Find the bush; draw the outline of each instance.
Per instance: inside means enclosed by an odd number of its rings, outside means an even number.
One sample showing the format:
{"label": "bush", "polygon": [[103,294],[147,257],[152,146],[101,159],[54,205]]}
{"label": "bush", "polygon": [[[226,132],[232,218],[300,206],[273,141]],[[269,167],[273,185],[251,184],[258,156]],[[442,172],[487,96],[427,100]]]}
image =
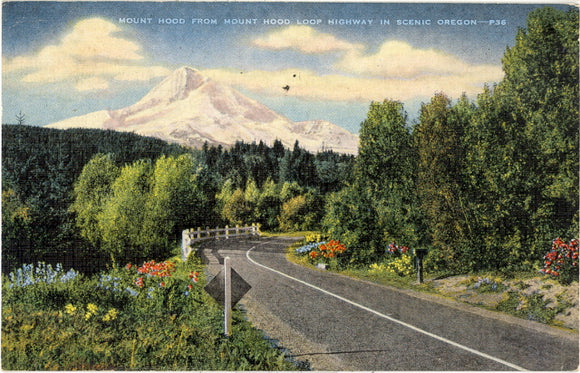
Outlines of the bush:
{"label": "bush", "polygon": [[568,245],[558,237],[557,239],[553,241],[551,250],[544,256],[544,266],[539,272],[556,277],[559,283],[566,285],[578,280],[579,273],[578,268],[578,251],[579,243],[577,239],[572,239]]}
{"label": "bush", "polygon": [[372,274],[379,275],[385,273],[393,274],[404,277],[410,276],[414,274],[414,270],[413,257],[408,254],[404,254],[399,257],[393,259],[385,264],[383,263],[374,263],[370,265],[369,273]]}

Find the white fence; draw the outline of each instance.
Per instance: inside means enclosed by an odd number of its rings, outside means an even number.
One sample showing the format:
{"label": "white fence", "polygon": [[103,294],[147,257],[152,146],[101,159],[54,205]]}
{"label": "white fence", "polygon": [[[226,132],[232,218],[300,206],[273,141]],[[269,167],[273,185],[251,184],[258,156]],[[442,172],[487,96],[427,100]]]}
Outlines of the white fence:
{"label": "white fence", "polygon": [[202,231],[201,228],[193,229],[187,229],[182,232],[182,257],[184,262],[193,250],[191,245],[197,242],[213,239],[227,239],[237,237],[251,237],[260,235],[259,226],[253,223],[252,226],[240,227],[238,226],[234,227],[230,227],[210,229],[209,227]]}

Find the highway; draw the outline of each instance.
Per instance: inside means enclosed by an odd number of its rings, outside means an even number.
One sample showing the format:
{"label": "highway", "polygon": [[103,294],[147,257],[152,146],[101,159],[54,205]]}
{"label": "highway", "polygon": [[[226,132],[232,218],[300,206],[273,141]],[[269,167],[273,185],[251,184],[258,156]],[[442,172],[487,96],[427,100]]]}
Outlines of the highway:
{"label": "highway", "polygon": [[[285,258],[284,250],[293,240],[289,238],[278,237],[247,240],[221,240],[204,245],[203,255],[209,260],[209,269],[216,272],[223,257],[230,257],[232,266],[252,287],[241,303],[247,305],[250,321],[253,309],[267,310],[273,323],[281,324],[276,328],[262,327],[270,333],[269,337],[279,339],[282,343],[293,335],[301,338],[303,346],[317,346],[311,351],[300,351],[295,359],[306,360],[323,354],[333,358],[332,370],[373,370],[392,371],[396,370],[467,371],[491,370],[495,371],[516,370],[553,371],[577,369],[579,352],[578,334],[536,323],[458,303],[440,297],[374,284],[325,271],[309,269],[290,262]],[[271,335],[277,330],[287,330],[284,336]]]}

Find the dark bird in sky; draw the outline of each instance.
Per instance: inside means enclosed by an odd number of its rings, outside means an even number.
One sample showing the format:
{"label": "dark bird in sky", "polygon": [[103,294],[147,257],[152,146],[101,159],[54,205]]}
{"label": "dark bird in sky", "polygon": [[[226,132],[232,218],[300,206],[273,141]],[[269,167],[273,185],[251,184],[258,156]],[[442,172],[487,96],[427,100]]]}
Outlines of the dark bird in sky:
{"label": "dark bird in sky", "polygon": [[289,91],[290,87],[291,86],[287,85],[281,88],[284,89],[287,93]]}

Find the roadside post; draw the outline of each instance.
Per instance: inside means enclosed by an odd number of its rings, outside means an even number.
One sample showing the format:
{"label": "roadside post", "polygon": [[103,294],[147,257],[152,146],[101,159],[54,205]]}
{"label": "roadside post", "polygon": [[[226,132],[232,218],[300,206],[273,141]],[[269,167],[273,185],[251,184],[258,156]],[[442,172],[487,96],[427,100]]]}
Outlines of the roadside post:
{"label": "roadside post", "polygon": [[414,253],[416,258],[417,273],[417,277],[418,283],[423,283],[423,259],[427,254],[428,250],[423,248],[419,249],[414,249]]}
{"label": "roadside post", "polygon": [[230,258],[225,256],[223,263],[223,268],[203,289],[218,302],[224,308],[224,334],[227,336],[231,335],[232,313],[232,309],[251,288],[251,286],[231,267]]}
{"label": "roadside post", "polygon": [[232,320],[231,313],[232,304],[231,295],[231,269],[230,258],[226,257],[224,260],[224,280],[225,286],[224,293],[225,291],[224,308],[224,332],[227,337],[231,334],[231,324]]}

